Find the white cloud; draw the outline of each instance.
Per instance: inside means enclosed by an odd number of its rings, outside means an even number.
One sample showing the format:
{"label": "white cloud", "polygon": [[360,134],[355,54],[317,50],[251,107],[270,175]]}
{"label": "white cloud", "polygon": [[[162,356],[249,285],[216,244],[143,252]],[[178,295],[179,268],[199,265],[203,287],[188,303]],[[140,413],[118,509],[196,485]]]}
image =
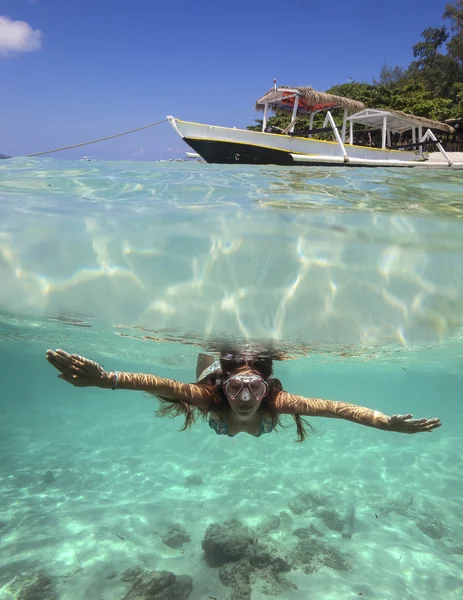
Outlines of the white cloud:
{"label": "white cloud", "polygon": [[41,41],[42,33],[39,29],[33,30],[29,24],[23,21],[14,21],[5,16],[0,16],[0,56],[5,56],[11,52],[25,52],[39,50],[41,47]]}

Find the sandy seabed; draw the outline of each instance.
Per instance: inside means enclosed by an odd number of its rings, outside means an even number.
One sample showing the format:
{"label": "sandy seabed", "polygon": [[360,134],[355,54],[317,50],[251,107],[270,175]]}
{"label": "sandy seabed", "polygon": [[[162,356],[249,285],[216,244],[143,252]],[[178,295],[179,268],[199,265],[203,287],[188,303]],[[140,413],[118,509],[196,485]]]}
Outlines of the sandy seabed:
{"label": "sandy seabed", "polygon": [[[294,444],[295,428],[288,419],[289,428],[255,439],[243,433],[233,439],[217,435],[202,421],[188,432],[178,433],[182,421],[151,417],[155,401],[137,393],[74,389],[52,378],[45,392],[36,393],[28,380],[4,398],[0,429],[0,600],[50,600],[161,598],[260,600],[275,594],[289,600],[356,598],[433,600],[437,598],[460,599],[463,593],[463,481],[461,477],[461,414],[454,415],[446,403],[455,390],[442,391],[441,405],[434,408],[446,425],[432,434],[412,436],[389,434],[347,423],[323,419],[314,420],[319,433],[302,444]],[[190,595],[142,595],[127,570],[135,567],[150,571],[164,571],[191,577]],[[341,537],[346,513],[350,506],[356,506],[352,538]],[[208,554],[220,553],[216,567],[208,564]],[[234,543],[242,554],[230,560]],[[400,371],[400,376],[411,378],[415,375]],[[415,380],[426,378],[418,372]]]}

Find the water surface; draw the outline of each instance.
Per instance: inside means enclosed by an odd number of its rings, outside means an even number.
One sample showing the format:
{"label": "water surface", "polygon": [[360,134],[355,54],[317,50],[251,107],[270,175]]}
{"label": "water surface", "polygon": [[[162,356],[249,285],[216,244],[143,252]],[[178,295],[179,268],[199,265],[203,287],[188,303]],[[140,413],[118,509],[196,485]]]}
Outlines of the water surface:
{"label": "water surface", "polygon": [[[250,167],[179,163],[71,162],[48,159],[12,159],[0,163],[0,359],[3,380],[0,425],[0,585],[25,588],[41,572],[61,598],[124,598],[131,585],[120,581],[121,572],[134,566],[189,575],[194,580],[190,600],[231,597],[232,590],[204,560],[201,544],[208,526],[234,518],[287,553],[295,552],[297,529],[315,527],[328,550],[348,561],[348,570],[323,564],[309,573],[301,566],[283,575],[289,583],[279,596],[286,599],[345,598],[462,598],[463,550],[461,460],[463,368],[463,178],[459,172],[381,169]],[[289,418],[286,429],[258,439],[242,434],[233,439],[216,435],[201,421],[191,431],[179,433],[182,421],[152,418],[157,401],[138,393],[75,389],[57,379],[44,358],[45,349],[61,347],[99,361],[108,369],[148,372],[192,382],[197,351],[214,349],[226,337],[246,345],[263,341],[283,350],[294,360],[277,363],[274,370],[288,392],[354,402],[392,414],[410,412],[417,416],[439,416],[445,425],[430,435],[403,436],[327,419],[311,419],[319,433],[301,445],[293,443],[296,431]],[[333,524],[353,501],[357,509],[353,539],[344,540]],[[173,549],[161,540],[171,524],[184,526],[191,540]],[[300,493],[316,495],[318,504],[297,515],[292,508]],[[266,598],[262,572],[253,584],[252,599]],[[262,534],[262,522],[277,516],[275,528]]]}

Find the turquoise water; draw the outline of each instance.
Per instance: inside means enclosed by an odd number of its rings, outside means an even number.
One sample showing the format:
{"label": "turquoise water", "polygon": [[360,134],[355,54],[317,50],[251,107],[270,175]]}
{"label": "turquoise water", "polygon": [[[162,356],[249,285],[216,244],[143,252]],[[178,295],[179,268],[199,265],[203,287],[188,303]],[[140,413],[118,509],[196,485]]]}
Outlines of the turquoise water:
{"label": "turquoise water", "polygon": [[[463,369],[463,178],[458,172],[373,169],[249,167],[177,163],[79,162],[17,159],[0,162],[0,361],[2,376],[0,431],[0,600],[40,588],[39,598],[84,599],[135,598],[137,592],[123,571],[134,566],[192,577],[173,597],[194,599],[266,599],[268,592],[289,600],[313,598],[462,599],[463,593],[462,425]],[[276,363],[275,373],[288,391],[307,396],[349,401],[387,412],[441,418],[443,426],[431,434],[404,436],[328,419],[311,419],[318,433],[299,445],[290,418],[279,432],[256,439],[243,433],[234,438],[218,436],[203,422],[180,434],[181,420],[153,418],[156,401],[140,393],[73,388],[57,378],[45,359],[46,348],[62,348],[98,361],[108,369],[148,372],[192,382],[198,350],[206,351],[224,337],[246,344],[265,341],[288,352],[293,360]],[[250,562],[248,557],[220,568],[207,565],[202,544],[209,526],[236,519],[258,543],[264,559]],[[338,527],[351,504],[356,508],[353,538],[344,540]],[[280,573],[269,557],[286,556],[295,568]],[[167,543],[173,525],[184,536],[175,548]]]}

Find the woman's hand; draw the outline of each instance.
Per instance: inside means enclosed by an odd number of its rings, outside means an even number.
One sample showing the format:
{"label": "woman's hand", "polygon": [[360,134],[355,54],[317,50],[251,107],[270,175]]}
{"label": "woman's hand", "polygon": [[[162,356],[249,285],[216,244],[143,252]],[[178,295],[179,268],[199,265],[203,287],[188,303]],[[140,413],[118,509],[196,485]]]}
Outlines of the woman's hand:
{"label": "woman's hand", "polygon": [[429,432],[441,426],[441,421],[437,418],[428,419],[424,418],[418,419],[413,419],[411,414],[404,415],[394,415],[390,417],[389,426],[389,430],[392,431],[403,433],[413,434],[421,432]]}
{"label": "woman's hand", "polygon": [[76,354],[70,354],[60,349],[55,350],[47,350],[46,357],[49,363],[61,373],[58,377],[77,387],[83,387],[94,386],[104,388],[113,388],[114,384],[115,374],[106,372],[99,364]]}

